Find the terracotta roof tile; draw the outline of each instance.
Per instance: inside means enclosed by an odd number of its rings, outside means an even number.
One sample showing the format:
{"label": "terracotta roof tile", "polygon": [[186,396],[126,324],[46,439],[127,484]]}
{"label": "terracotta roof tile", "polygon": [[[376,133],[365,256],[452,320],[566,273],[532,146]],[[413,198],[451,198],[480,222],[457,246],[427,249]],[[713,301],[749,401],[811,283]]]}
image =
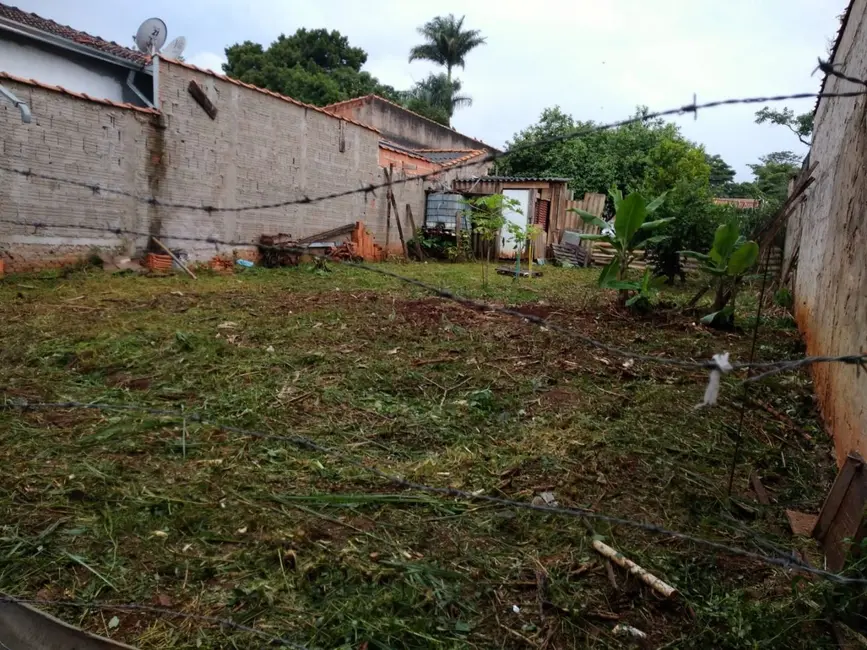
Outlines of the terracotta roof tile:
{"label": "terracotta roof tile", "polygon": [[160,115],[159,111],[153,108],[148,108],[139,106],[129,103],[119,103],[112,100],[92,97],[84,93],[80,93],[68,90],[62,87],[48,84],[32,79],[28,79],[0,71],[0,79],[3,79],[60,93],[79,99],[86,101],[110,106],[123,109],[131,110],[152,115]]}
{"label": "terracotta roof tile", "polygon": [[0,3],[0,17],[53,35],[102,52],[107,53],[126,60],[144,65],[149,62],[149,57],[138,51],[101,38],[42,17],[34,13],[28,13],[16,7]]}

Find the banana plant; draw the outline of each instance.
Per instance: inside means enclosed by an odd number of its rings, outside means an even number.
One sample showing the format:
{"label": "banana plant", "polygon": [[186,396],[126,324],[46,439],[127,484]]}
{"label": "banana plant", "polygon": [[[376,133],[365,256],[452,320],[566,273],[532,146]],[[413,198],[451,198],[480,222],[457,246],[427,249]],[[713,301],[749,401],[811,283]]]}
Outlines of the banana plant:
{"label": "banana plant", "polygon": [[715,297],[711,313],[700,319],[703,323],[720,327],[730,327],[734,321],[735,297],[746,272],[753,267],[758,258],[759,248],[755,241],[748,241],[741,235],[737,223],[729,222],[718,227],[711,250],[706,254],[690,251],[681,251],[681,255],[698,260],[700,264],[699,269],[711,277],[711,286],[715,288]]}
{"label": "banana plant", "polygon": [[581,234],[582,239],[607,242],[613,248],[614,256],[611,262],[602,268],[598,282],[600,287],[619,290],[619,304],[627,305],[630,291],[640,291],[641,283],[630,283],[626,280],[629,265],[636,257],[638,247],[667,239],[667,235],[646,236],[648,232],[655,230],[671,222],[673,218],[648,220],[648,216],[661,206],[665,197],[665,193],[648,202],[641,194],[634,192],[624,198],[620,190],[614,189],[609,192],[614,205],[615,213],[613,224],[606,222],[597,216],[583,210],[571,208],[584,222],[600,228],[600,234]]}
{"label": "banana plant", "polygon": [[642,277],[637,281],[619,281],[615,280],[607,283],[607,288],[629,291],[633,291],[636,293],[625,301],[625,306],[634,308],[639,311],[647,311],[652,305],[660,289],[665,283],[667,279],[664,275],[660,276],[653,276],[649,269],[646,269]]}

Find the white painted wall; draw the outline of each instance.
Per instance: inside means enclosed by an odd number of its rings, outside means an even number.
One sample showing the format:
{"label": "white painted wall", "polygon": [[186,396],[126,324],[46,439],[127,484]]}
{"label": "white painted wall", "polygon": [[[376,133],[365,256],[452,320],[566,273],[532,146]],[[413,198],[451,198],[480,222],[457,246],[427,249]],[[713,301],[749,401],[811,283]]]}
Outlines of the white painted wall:
{"label": "white painted wall", "polygon": [[60,86],[69,90],[87,94],[91,96],[121,102],[125,101],[123,80],[84,66],[78,60],[70,55],[48,51],[40,48],[5,39],[0,34],[0,71],[48,84]]}

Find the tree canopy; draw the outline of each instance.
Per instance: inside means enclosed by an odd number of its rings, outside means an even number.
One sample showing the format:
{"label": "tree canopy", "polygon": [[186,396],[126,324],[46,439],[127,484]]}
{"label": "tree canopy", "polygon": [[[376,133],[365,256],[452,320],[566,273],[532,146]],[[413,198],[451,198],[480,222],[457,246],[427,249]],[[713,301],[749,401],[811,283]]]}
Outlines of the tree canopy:
{"label": "tree canopy", "polygon": [[306,103],[320,106],[374,93],[394,101],[401,99],[399,93],[393,87],[382,84],[362,68],[368,57],[363,49],[351,46],[347,38],[338,32],[321,29],[308,30],[301,28],[291,36],[280,35],[266,50],[262,45],[248,41],[227,47],[225,51],[228,62],[222,66],[227,76],[284,94]]}
{"label": "tree canopy", "polygon": [[472,50],[486,42],[486,38],[482,36],[480,30],[463,30],[463,24],[466,17],[456,18],[452,13],[447,16],[437,16],[417,29],[424,38],[425,42],[412,48],[409,55],[409,61],[420,60],[428,60],[438,65],[445,67],[448,80],[451,81],[453,67],[459,67],[464,68],[466,55]]}
{"label": "tree canopy", "polygon": [[448,80],[446,73],[430,74],[426,79],[416,83],[413,89],[404,93],[403,102],[406,107],[429,118],[448,126],[455,109],[472,105],[472,100],[469,96],[461,94],[461,83],[459,79]]}
{"label": "tree canopy", "polygon": [[801,143],[810,146],[810,137],[812,133],[813,125],[813,114],[809,112],[797,115],[795,115],[793,110],[785,107],[781,110],[775,110],[768,107],[765,107],[756,113],[756,118],[755,122],[758,124],[768,123],[785,126],[797,136]]}
{"label": "tree canopy", "polygon": [[753,172],[755,179],[755,186],[758,192],[765,197],[778,202],[784,201],[787,197],[789,181],[797,176],[801,168],[801,157],[790,151],[774,152],[760,157],[760,163],[748,165]]}

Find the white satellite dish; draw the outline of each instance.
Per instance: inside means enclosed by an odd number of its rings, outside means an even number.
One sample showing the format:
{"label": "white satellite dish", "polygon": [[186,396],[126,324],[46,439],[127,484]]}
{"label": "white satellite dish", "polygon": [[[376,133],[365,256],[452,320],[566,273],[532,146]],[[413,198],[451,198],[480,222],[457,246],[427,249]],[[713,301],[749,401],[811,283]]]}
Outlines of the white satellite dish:
{"label": "white satellite dish", "polygon": [[151,18],[144,21],[139,27],[135,36],[135,41],[136,45],[141,52],[151,55],[159,51],[165,43],[167,35],[167,26],[160,18]]}
{"label": "white satellite dish", "polygon": [[171,59],[178,59],[184,52],[186,45],[186,37],[180,36],[171,41],[166,47],[162,49],[160,53]]}

